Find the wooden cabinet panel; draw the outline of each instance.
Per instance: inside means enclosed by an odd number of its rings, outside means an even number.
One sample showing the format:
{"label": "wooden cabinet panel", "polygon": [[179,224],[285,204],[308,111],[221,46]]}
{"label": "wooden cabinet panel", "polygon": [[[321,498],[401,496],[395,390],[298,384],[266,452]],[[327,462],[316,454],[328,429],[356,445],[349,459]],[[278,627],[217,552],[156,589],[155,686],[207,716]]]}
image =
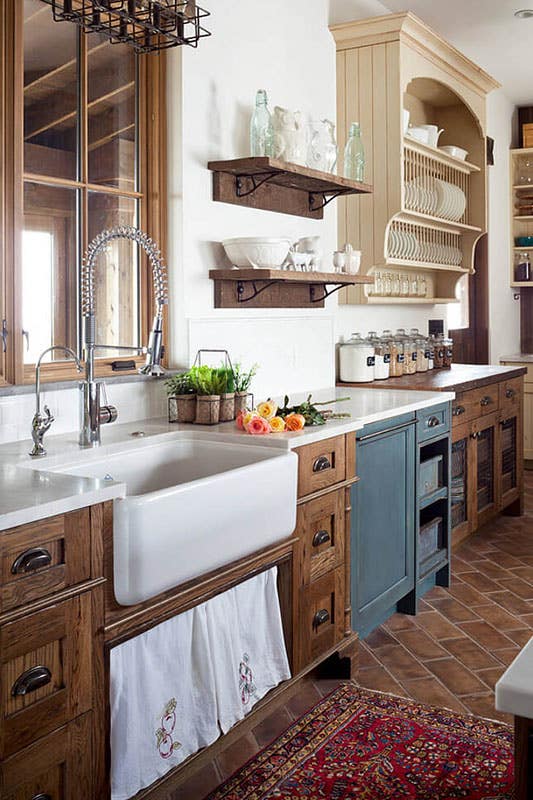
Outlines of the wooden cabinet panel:
{"label": "wooden cabinet panel", "polygon": [[516,415],[520,410],[523,391],[523,379],[520,377],[503,382],[499,384],[499,391],[500,407],[504,418],[510,417]]}
{"label": "wooden cabinet panel", "polygon": [[533,460],[533,391],[531,392],[526,392],[524,396],[524,458],[527,460]]}
{"label": "wooden cabinet panel", "polygon": [[86,593],[2,626],[0,630],[1,693],[0,698],[0,757],[7,757],[91,708],[92,704],[92,646],[93,630],[91,593]]}
{"label": "wooden cabinet panel", "polygon": [[457,427],[473,420],[479,415],[478,397],[474,391],[459,393],[452,404],[452,423],[453,427]]}
{"label": "wooden cabinet panel", "polygon": [[88,508],[80,511],[39,521],[0,533],[0,613],[48,596],[63,589],[88,579],[91,574],[91,535]]}
{"label": "wooden cabinet panel", "polygon": [[329,572],[322,577],[300,590],[300,608],[298,622],[298,644],[296,656],[296,671],[298,671],[327,651],[343,638],[344,632],[344,607],[345,603],[344,582],[344,570],[342,566]]}
{"label": "wooden cabinet panel", "polygon": [[299,506],[296,533],[300,540],[299,549],[301,562],[300,573],[301,584],[305,585],[315,580],[330,570],[339,566],[344,562],[345,552],[345,489],[340,489]]}
{"label": "wooden cabinet panel", "polygon": [[298,473],[298,496],[302,497],[323,489],[345,480],[346,475],[345,454],[345,436],[339,436],[296,449],[299,458]]}
{"label": "wooden cabinet panel", "polygon": [[31,800],[42,795],[47,796],[52,800],[90,800],[94,797],[92,781],[92,714],[88,713],[39,740],[35,743],[12,756],[0,764],[0,794],[3,800]]}
{"label": "wooden cabinet panel", "polygon": [[477,409],[477,415],[485,416],[499,411],[500,403],[499,384],[496,383],[491,385],[483,387],[479,389],[473,390],[473,395]]}

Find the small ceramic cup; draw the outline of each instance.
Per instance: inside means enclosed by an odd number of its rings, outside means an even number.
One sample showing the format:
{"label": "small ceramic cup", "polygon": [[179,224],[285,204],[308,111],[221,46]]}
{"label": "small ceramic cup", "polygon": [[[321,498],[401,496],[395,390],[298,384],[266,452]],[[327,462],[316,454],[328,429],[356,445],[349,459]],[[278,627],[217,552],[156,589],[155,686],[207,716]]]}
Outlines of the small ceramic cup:
{"label": "small ceramic cup", "polygon": [[346,268],[346,253],[342,251],[336,251],[333,255],[333,264],[337,272],[344,272]]}

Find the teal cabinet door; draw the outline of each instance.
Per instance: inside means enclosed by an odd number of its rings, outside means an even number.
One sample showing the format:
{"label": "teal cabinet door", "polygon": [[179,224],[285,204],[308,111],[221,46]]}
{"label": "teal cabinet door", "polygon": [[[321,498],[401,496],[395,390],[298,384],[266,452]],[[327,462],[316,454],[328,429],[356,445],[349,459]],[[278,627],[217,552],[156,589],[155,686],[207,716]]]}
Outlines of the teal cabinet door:
{"label": "teal cabinet door", "polygon": [[387,429],[369,432],[362,431],[357,440],[357,472],[361,480],[352,487],[351,543],[351,572],[352,626],[361,636],[365,636],[383,621],[389,610],[415,587],[415,464],[416,452],[414,423],[400,425],[389,419]]}

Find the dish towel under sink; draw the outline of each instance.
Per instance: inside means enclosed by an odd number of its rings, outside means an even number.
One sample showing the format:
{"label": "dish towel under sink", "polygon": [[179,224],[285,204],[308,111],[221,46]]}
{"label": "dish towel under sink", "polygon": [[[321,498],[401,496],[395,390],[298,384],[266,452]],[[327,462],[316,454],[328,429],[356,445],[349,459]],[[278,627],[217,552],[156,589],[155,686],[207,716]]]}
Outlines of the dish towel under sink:
{"label": "dish towel under sink", "polygon": [[111,761],[112,800],[127,800],[177,766],[190,755],[209,745],[246,715],[260,698],[290,675],[283,634],[277,587],[277,569],[274,568],[112,649],[110,655]]}

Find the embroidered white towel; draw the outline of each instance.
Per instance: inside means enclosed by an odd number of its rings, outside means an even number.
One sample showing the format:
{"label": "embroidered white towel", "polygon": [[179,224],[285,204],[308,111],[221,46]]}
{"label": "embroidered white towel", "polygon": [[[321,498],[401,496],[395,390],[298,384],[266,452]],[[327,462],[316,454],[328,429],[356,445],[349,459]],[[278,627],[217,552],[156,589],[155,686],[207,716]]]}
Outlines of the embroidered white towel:
{"label": "embroidered white towel", "polygon": [[111,752],[111,774],[112,800],[127,800],[165,774],[194,752],[214,742],[219,736],[214,675],[207,630],[206,603],[163,623],[110,651]]}
{"label": "embroidered white towel", "polygon": [[273,568],[210,600],[206,606],[209,639],[213,662],[216,687],[218,718],[222,730],[225,734],[237,722],[244,717],[267,692],[281,682],[291,677],[283,633],[277,586],[277,568]]}

